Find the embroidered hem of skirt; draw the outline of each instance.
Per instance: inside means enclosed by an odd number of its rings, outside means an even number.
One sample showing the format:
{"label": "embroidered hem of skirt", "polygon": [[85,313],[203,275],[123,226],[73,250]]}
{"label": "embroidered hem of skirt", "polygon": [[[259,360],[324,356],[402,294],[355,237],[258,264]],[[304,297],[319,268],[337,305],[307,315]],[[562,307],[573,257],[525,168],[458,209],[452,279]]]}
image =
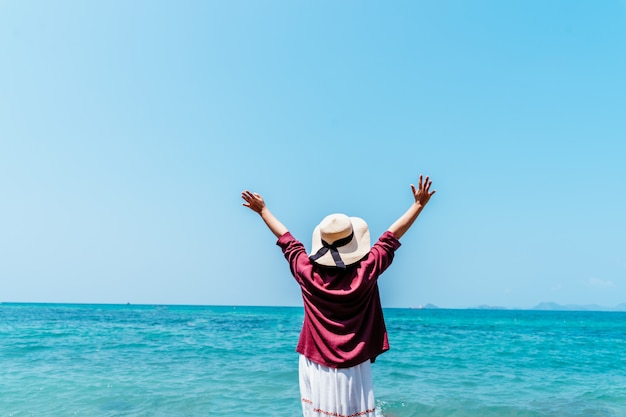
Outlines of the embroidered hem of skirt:
{"label": "embroidered hem of skirt", "polygon": [[315,363],[300,354],[299,363],[299,370],[300,390],[304,417],[374,417],[376,412],[371,369],[371,364],[370,360],[349,368],[331,368]]}

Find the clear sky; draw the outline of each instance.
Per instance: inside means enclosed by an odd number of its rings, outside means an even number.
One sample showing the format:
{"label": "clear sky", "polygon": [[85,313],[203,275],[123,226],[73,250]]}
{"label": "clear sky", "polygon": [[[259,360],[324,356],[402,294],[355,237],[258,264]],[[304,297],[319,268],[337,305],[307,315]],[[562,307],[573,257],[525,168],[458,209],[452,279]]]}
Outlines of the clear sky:
{"label": "clear sky", "polygon": [[405,237],[392,266],[380,279],[383,306],[408,307],[429,304],[453,308],[489,305],[529,308],[542,301],[613,306],[626,301],[626,0],[476,1],[167,1],[145,0],[71,1],[0,0],[0,301],[177,304],[301,305],[300,295],[272,235],[254,213],[241,206],[241,191],[247,188],[261,193],[276,216],[309,248],[312,228],[327,214],[340,211],[367,220],[375,239],[412,203],[410,187],[422,172],[431,176],[437,193]]}

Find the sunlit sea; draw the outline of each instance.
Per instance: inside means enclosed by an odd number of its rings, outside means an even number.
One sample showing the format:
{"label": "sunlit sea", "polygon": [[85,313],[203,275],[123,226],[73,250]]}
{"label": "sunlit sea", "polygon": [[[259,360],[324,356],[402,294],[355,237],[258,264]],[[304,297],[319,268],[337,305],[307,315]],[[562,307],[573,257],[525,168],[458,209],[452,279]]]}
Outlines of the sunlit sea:
{"label": "sunlit sea", "polygon": [[[0,417],[11,416],[248,416],[301,417],[295,347],[303,318],[302,308],[28,304],[5,304],[0,304]],[[385,309],[391,350],[379,357],[373,367],[378,416],[401,416],[626,417],[626,313],[468,310],[433,310]]]}

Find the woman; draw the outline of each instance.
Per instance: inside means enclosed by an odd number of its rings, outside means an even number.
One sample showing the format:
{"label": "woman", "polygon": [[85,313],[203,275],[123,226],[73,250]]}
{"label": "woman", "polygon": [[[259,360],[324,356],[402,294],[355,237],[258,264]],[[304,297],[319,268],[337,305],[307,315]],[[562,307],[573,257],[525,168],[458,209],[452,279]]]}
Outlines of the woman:
{"label": "woman", "polygon": [[268,209],[261,195],[246,190],[242,193],[243,205],[258,213],[275,236],[290,266],[292,274],[301,287],[305,314],[303,326],[296,350],[300,354],[299,373],[302,406],[304,417],[338,417],[375,416],[375,410],[371,366],[377,356],[389,349],[387,334],[378,290],[377,279],[391,263],[395,252],[400,246],[399,240],[412,225],[435,192],[430,190],[432,181],[420,175],[417,189],[411,184],[414,201],[407,211],[389,227],[371,248],[368,226],[362,219],[341,214],[330,214],[313,231],[312,250],[309,256],[304,247]]}

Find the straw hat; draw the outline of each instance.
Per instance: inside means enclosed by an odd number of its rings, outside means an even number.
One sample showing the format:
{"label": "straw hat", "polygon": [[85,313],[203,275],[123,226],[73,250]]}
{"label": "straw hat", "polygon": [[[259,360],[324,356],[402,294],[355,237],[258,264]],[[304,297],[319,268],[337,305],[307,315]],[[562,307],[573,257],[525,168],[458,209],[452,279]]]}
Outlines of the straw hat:
{"label": "straw hat", "polygon": [[310,260],[320,265],[343,268],[356,263],[368,254],[370,247],[370,236],[367,223],[362,218],[350,217],[344,214],[331,214],[323,219],[318,226],[314,229],[312,239],[312,248]]}

